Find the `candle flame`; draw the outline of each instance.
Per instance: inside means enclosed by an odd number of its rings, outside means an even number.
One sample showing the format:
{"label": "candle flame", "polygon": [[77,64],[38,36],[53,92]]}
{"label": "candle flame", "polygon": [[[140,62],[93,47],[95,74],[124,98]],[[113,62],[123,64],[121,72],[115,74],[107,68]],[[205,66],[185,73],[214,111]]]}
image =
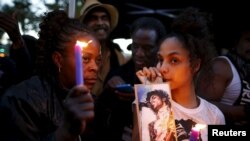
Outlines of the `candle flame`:
{"label": "candle flame", "polygon": [[199,131],[207,126],[204,124],[196,124],[195,127],[191,128],[194,130]]}
{"label": "candle flame", "polygon": [[87,41],[89,42],[86,42],[82,41],[84,42],[80,41],[77,40],[76,44],[80,46],[82,48],[84,48],[88,46],[88,44],[92,42],[92,40]]}

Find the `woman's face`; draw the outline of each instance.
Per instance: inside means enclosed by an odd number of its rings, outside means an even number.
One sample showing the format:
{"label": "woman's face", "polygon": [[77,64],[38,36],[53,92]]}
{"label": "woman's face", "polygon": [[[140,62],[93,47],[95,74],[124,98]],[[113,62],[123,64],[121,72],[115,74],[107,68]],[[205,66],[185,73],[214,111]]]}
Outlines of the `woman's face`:
{"label": "woman's face", "polygon": [[158,62],[157,67],[163,75],[163,79],[166,83],[167,80],[169,82],[172,90],[175,89],[181,88],[185,85],[192,83],[193,76],[192,74],[190,62],[189,51],[184,48],[182,43],[175,37],[170,37],[166,39],[165,39],[161,45],[158,53],[158,57],[159,61]]}
{"label": "woman's face", "polygon": [[[89,36],[82,38],[84,39],[79,39],[79,41],[89,43],[86,47],[82,48],[82,59],[83,73],[84,85],[86,85],[89,89],[93,89],[92,88],[95,83],[97,79],[97,74],[99,67],[101,59],[101,55],[100,46],[99,42],[94,38],[92,36],[88,35]],[[76,69],[75,60],[75,56],[74,47],[70,47],[72,48],[67,48],[65,52],[66,52],[62,59],[61,66],[61,72],[59,72],[59,77],[62,79],[60,79],[64,86],[68,88],[70,88],[76,85],[76,78],[75,80],[76,75],[75,73]],[[91,41],[91,42],[88,41],[92,40]]]}

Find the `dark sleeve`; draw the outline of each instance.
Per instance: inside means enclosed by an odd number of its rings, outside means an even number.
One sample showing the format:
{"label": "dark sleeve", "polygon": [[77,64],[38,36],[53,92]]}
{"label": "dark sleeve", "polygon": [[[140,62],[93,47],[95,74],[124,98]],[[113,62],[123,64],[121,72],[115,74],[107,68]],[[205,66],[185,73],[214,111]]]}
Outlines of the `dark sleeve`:
{"label": "dark sleeve", "polygon": [[11,49],[10,52],[10,56],[12,60],[16,63],[17,75],[18,73],[17,81],[19,82],[28,78],[33,72],[33,68],[32,64],[31,57],[25,44],[24,43],[23,47],[22,47],[15,49]]}
{"label": "dark sleeve", "polygon": [[26,90],[21,88],[19,87],[14,87],[8,90],[4,95],[1,100],[0,107],[1,115],[1,122],[6,126],[1,126],[2,130],[4,130],[4,137],[6,141],[11,140],[15,141],[19,140],[40,141],[42,140],[51,141],[55,140],[54,132],[56,129],[51,122],[44,113],[46,113],[43,107],[47,104],[43,98],[39,97],[38,92],[32,89]]}

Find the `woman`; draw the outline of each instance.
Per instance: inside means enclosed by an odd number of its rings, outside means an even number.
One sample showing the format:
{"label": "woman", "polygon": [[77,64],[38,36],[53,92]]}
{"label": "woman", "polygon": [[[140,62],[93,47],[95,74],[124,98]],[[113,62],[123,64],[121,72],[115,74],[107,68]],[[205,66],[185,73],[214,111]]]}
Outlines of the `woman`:
{"label": "woman", "polygon": [[[6,121],[2,121],[6,124],[6,140],[33,140],[31,141],[42,140],[73,141],[78,139],[80,134],[84,132],[86,128],[86,123],[94,117],[94,103],[90,91],[95,83],[100,62],[101,57],[100,44],[88,30],[78,21],[74,19],[69,19],[66,13],[60,10],[56,10],[46,14],[41,22],[38,42],[39,52],[37,63],[39,67],[37,70],[38,75],[26,80],[11,88],[4,94],[1,103],[1,110],[6,113]],[[82,49],[83,76],[84,84],[76,86],[75,72],[76,68],[75,61],[74,46],[77,40],[88,43],[86,47]]]}
{"label": "woman", "polygon": [[[214,105],[201,98],[196,96],[194,81],[196,76],[200,69],[206,62],[209,58],[208,53],[209,41],[207,37],[208,33],[206,30],[205,18],[201,16],[199,10],[192,8],[188,9],[174,21],[172,29],[174,31],[168,35],[163,41],[160,46],[158,54],[158,63],[156,68],[151,67],[149,68],[144,68],[137,72],[137,77],[138,76],[142,83],[154,83],[169,82],[171,90],[172,100],[171,102],[176,123],[180,123],[184,128],[187,133],[184,137],[182,132],[180,135],[177,131],[177,136],[178,140],[182,140],[189,139],[189,135],[191,128],[197,124],[209,125],[210,124],[225,124],[224,116],[220,110]],[[205,128],[200,131],[201,138],[203,141],[207,141],[207,129]]]}

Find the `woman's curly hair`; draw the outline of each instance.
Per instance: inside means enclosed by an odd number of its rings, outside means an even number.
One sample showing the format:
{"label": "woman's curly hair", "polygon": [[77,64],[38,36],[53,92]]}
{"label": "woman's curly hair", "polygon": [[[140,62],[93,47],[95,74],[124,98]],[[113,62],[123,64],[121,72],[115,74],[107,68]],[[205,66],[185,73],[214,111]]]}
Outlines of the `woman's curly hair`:
{"label": "woman's curly hair", "polygon": [[181,41],[183,45],[190,53],[190,59],[192,69],[195,61],[193,60],[200,59],[201,63],[201,68],[206,66],[212,58],[216,56],[217,54],[216,50],[215,50],[213,41],[213,37],[211,33],[211,26],[212,18],[209,14],[204,12],[200,12],[199,9],[192,7],[188,7],[174,20],[171,26],[172,30],[172,32],[166,37],[176,37]]}
{"label": "woman's curly hair", "polygon": [[46,13],[43,17],[42,21],[39,26],[40,27],[38,43],[38,56],[36,62],[36,72],[40,75],[47,77],[54,75],[58,72],[58,68],[57,67],[53,62],[52,57],[52,52],[57,51],[63,54],[65,49],[68,47],[72,46],[73,47],[77,39],[81,36],[86,36],[90,34],[90,32],[81,22],[76,19],[70,19],[65,11],[61,10],[54,10],[54,11]]}

